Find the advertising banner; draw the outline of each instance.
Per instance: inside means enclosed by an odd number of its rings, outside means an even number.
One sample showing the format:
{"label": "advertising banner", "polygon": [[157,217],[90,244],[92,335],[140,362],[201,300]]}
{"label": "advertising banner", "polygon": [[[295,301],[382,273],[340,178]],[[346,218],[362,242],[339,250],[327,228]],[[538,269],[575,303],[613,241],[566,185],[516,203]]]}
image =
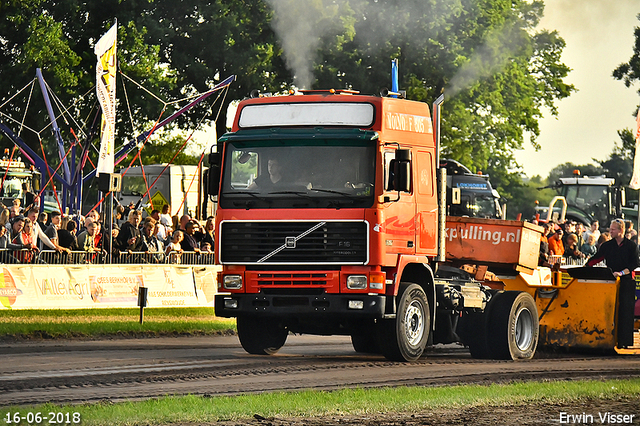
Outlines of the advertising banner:
{"label": "advertising banner", "polygon": [[220,267],[213,266],[128,265],[68,265],[64,266],[34,265],[4,265],[0,269],[0,309],[46,309],[136,307],[138,288],[143,286],[148,288],[148,307],[213,307],[213,299],[217,289],[216,274]]}

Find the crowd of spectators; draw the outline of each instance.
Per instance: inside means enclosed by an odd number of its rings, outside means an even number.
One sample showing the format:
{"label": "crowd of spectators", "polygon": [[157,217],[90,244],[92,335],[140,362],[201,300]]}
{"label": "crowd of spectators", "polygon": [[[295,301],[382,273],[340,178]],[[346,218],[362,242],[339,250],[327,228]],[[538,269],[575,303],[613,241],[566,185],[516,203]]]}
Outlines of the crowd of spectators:
{"label": "crowd of spectators", "polygon": [[[539,264],[545,266],[549,266],[560,261],[574,264],[587,262],[585,261],[595,255],[601,244],[611,239],[610,233],[600,231],[599,223],[597,220],[591,223],[590,227],[586,230],[583,224],[578,222],[568,220],[561,223],[543,223],[539,224],[545,229],[541,238]],[[638,244],[638,236],[637,232],[633,227],[633,222],[629,221],[625,221],[625,237]]]}
{"label": "crowd of spectators", "polygon": [[[18,200],[9,209],[0,203],[0,263],[75,263],[74,259],[84,262],[101,263],[110,258],[113,263],[125,262],[130,263],[150,263],[181,262],[184,253],[203,254],[212,254],[214,225],[214,218],[209,216],[203,230],[198,221],[186,214],[182,216],[170,216],[170,205],[164,205],[162,211],[153,210],[149,216],[143,218],[143,213],[130,206],[124,208],[119,205],[114,214],[113,226],[103,223],[100,213],[95,210],[90,212],[84,217],[75,217],[64,215],[57,211],[49,213],[40,213],[38,209],[32,206],[22,209]],[[51,254],[46,261],[39,260],[41,252]],[[82,257],[73,257],[80,253]]]}

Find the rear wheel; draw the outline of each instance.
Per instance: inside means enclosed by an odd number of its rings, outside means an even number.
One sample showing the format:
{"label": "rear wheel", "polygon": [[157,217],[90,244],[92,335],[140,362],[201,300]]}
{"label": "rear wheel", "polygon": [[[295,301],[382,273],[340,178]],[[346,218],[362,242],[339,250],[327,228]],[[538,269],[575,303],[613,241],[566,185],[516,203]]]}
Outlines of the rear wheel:
{"label": "rear wheel", "polygon": [[380,331],[378,335],[378,342],[383,355],[389,360],[398,361],[415,361],[421,356],[428,340],[431,323],[431,319],[428,301],[423,289],[416,284],[408,283],[401,283],[397,300],[396,318],[392,320],[385,320],[379,323]]}
{"label": "rear wheel", "polygon": [[489,347],[487,337],[487,314],[484,312],[471,312],[463,315],[458,322],[457,333],[461,339],[463,344],[469,348],[472,357],[478,359],[491,359],[491,354]]}
{"label": "rear wheel", "polygon": [[280,325],[277,319],[261,318],[256,318],[248,316],[242,316],[237,318],[237,329],[240,342],[245,351],[251,354],[264,355],[271,355],[276,353],[285,343],[288,335],[288,331],[284,326]]}
{"label": "rear wheel", "polygon": [[537,309],[534,299],[530,294],[524,292],[506,291],[496,295],[489,317],[488,345],[493,359],[530,359],[535,355],[539,334],[539,323]]}

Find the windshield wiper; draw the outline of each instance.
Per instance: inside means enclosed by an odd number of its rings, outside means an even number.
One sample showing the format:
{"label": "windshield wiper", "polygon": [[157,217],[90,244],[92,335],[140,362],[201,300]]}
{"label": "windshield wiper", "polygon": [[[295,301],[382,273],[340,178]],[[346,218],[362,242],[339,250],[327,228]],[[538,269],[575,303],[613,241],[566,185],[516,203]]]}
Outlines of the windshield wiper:
{"label": "windshield wiper", "polygon": [[263,201],[267,201],[267,197],[261,196],[257,192],[239,191],[231,191],[227,192],[223,192],[222,195],[249,195],[255,198],[259,199]]}
{"label": "windshield wiper", "polygon": [[[242,191],[227,191],[229,192],[224,192],[220,195],[250,195],[250,196],[266,203],[271,206],[272,201],[266,197],[258,195],[259,193],[254,192]],[[246,209],[250,209],[254,207],[254,202],[250,200],[245,201],[247,202],[241,202],[233,201],[233,205],[236,206],[244,205]]]}
{"label": "windshield wiper", "polygon": [[270,195],[274,195],[287,194],[297,195],[304,198],[313,199],[313,197],[309,196],[308,192],[285,190],[287,191],[276,191],[267,193]]}
{"label": "windshield wiper", "polygon": [[344,192],[333,190],[327,189],[323,189],[313,188],[310,190],[314,191],[327,193],[336,194],[346,197],[353,201],[355,201],[359,199],[359,197],[354,196],[350,194]]}

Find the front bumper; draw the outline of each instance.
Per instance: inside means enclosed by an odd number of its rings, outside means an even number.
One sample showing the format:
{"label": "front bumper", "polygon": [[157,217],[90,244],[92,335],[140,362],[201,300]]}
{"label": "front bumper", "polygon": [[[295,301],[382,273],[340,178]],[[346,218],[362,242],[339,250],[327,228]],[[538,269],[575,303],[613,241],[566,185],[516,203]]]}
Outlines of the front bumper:
{"label": "front bumper", "polygon": [[250,314],[259,314],[284,317],[289,316],[314,315],[327,315],[352,318],[382,318],[385,310],[386,296],[375,294],[333,294],[311,295],[268,295],[260,294],[219,294],[215,296],[215,312],[218,317],[235,317]]}

